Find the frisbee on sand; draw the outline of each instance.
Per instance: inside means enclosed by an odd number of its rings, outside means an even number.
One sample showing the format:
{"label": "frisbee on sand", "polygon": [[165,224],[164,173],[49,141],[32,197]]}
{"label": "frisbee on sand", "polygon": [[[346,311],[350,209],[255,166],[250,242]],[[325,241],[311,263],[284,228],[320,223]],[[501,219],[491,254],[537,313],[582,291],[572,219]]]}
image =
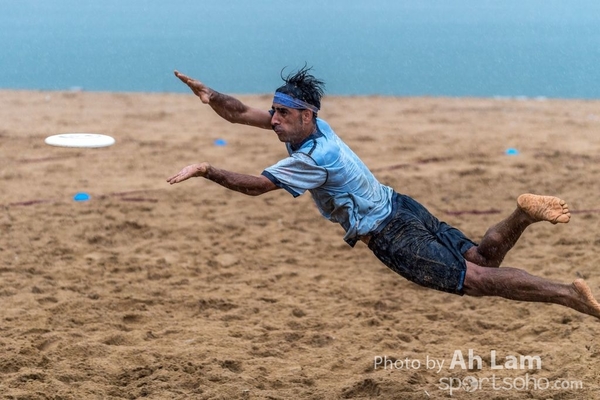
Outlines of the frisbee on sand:
{"label": "frisbee on sand", "polygon": [[88,148],[97,148],[110,146],[115,143],[115,139],[112,137],[107,135],[90,133],[68,133],[66,134],[61,134],[50,136],[45,139],[45,143],[49,145],[61,147]]}

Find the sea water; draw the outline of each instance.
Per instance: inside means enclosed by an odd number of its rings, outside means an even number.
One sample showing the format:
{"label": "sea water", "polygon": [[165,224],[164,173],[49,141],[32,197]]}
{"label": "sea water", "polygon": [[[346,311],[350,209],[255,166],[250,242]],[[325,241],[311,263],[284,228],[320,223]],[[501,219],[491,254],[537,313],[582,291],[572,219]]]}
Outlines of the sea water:
{"label": "sea water", "polygon": [[281,84],[281,76],[308,63],[316,76],[325,80],[327,93],[343,95],[437,96],[600,98],[600,0],[305,0],[301,1],[249,0],[181,0],[174,2],[157,0],[0,0],[0,89],[72,90],[138,92],[188,92],[172,73],[176,69],[199,79],[219,90],[230,93],[268,93]]}

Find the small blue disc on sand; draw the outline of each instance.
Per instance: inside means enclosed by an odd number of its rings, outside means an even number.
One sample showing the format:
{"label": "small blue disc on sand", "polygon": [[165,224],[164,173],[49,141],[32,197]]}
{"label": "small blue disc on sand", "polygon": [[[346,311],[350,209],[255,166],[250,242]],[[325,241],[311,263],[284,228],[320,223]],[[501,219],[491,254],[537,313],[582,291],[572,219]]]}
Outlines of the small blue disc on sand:
{"label": "small blue disc on sand", "polygon": [[89,201],[90,199],[90,195],[86,193],[82,192],[80,192],[76,194],[75,195],[73,198],[74,201],[80,202],[85,201]]}
{"label": "small blue disc on sand", "polygon": [[506,155],[518,155],[519,153],[520,152],[516,149],[514,148],[510,148],[506,150]]}
{"label": "small blue disc on sand", "polygon": [[214,142],[215,145],[218,146],[224,146],[228,143],[223,139],[216,139]]}

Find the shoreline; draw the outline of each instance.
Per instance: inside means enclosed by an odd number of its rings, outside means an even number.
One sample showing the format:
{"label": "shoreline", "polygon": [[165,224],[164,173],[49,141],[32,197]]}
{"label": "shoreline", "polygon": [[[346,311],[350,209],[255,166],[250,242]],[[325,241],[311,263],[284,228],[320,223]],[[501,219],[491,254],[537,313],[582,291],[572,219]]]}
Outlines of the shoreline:
{"label": "shoreline", "polygon": [[[515,95],[511,96],[504,95],[482,96],[461,96],[439,95],[395,95],[373,94],[331,94],[325,93],[324,98],[386,98],[409,99],[419,99],[478,100],[519,101],[572,101],[595,102],[600,102],[600,98],[555,97]],[[15,93],[23,92],[28,93],[73,94],[78,93],[101,94],[134,95],[194,95],[190,92],[181,91],[165,92],[154,91],[144,92],[138,91],[134,92],[122,91],[106,91],[102,90],[94,91],[89,91],[82,88],[64,89],[24,89],[0,88],[0,92]],[[272,93],[227,93],[233,96],[252,97],[257,97],[272,96]]]}

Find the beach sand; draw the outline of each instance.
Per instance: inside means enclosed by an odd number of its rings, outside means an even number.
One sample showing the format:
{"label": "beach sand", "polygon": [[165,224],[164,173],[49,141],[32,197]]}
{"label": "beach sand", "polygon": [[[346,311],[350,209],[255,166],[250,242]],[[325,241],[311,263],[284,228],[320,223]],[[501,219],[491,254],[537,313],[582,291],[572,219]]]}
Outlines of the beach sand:
{"label": "beach sand", "polygon": [[[320,217],[308,193],[295,199],[282,189],[256,198],[235,193],[200,178],[169,187],[165,180],[190,163],[207,161],[220,168],[255,175],[287,155],[273,132],[226,123],[191,94],[127,94],[70,92],[2,91],[0,98],[0,396],[4,399],[409,399],[450,398],[449,379],[480,380],[481,386],[454,388],[452,399],[600,399],[600,321],[560,306],[451,295],[419,287],[389,270],[360,242],[352,249],[343,241],[343,228]],[[503,263],[552,280],[570,282],[582,276],[600,298],[599,252],[600,234],[600,101],[553,100],[353,97],[325,97],[321,114],[384,183],[418,200],[439,217],[478,241],[489,227],[514,210],[518,194],[529,192],[559,196],[567,201],[573,213],[570,224],[539,223],[530,227]],[[64,132],[95,132],[114,136],[116,145],[100,149],[72,149],[47,146],[44,137]],[[254,106],[270,109],[272,95],[239,97]],[[459,354],[468,362],[469,350],[483,362],[469,370],[456,363]],[[534,362],[514,369],[511,361],[523,356]],[[88,192],[91,201],[74,202],[74,194]],[[515,156],[505,154],[510,147],[519,151]],[[542,390],[557,381],[561,388]],[[389,363],[376,366],[377,356]]]}

